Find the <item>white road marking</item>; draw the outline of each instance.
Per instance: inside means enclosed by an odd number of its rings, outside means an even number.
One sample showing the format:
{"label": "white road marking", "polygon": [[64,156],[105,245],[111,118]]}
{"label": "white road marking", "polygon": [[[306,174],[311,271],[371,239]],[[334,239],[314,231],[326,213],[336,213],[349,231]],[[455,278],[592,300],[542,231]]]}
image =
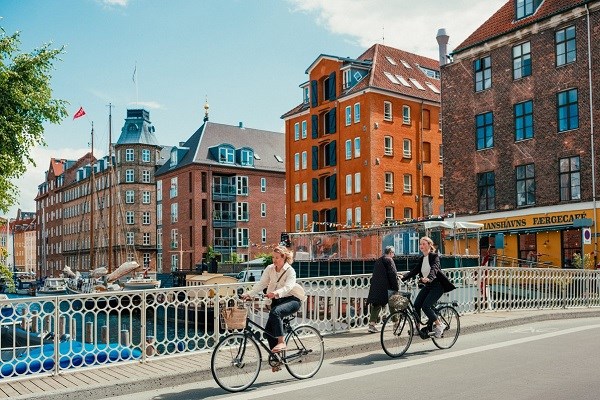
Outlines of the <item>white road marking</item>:
{"label": "white road marking", "polygon": [[531,327],[527,328],[525,328],[514,330],[513,333],[543,333],[554,332],[558,330],[557,328],[552,328],[542,329]]}
{"label": "white road marking", "polygon": [[295,383],[283,385],[279,387],[262,389],[230,396],[227,398],[230,400],[237,400],[254,399],[275,396],[294,391],[301,390],[343,381],[361,378],[370,375],[377,375],[386,372],[438,361],[477,353],[496,349],[550,338],[593,329],[600,329],[600,324],[565,329],[558,331],[541,334],[536,336],[517,339],[452,352],[440,353],[420,359],[412,360],[364,370],[356,371],[329,377],[317,379],[311,379],[305,380]]}

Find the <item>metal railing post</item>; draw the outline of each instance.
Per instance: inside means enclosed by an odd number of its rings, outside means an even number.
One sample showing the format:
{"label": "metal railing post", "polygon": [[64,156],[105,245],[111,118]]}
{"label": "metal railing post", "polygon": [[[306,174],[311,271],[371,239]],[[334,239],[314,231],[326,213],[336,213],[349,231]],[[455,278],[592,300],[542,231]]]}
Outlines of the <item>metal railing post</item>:
{"label": "metal railing post", "polygon": [[[54,335],[53,339],[54,345],[54,352],[53,356],[55,365],[54,366],[53,375],[58,375],[60,371],[60,359],[59,338],[58,327],[59,323],[60,309],[60,304],[59,297],[54,297],[53,301],[54,301],[55,305],[54,316]],[[75,338],[72,339],[75,340]]]}
{"label": "metal railing post", "polygon": [[141,362],[144,363],[146,362],[147,354],[147,339],[146,341],[147,333],[147,323],[146,319],[147,307],[147,290],[142,290],[141,312],[140,341],[143,343],[141,344],[142,350],[142,355]]}

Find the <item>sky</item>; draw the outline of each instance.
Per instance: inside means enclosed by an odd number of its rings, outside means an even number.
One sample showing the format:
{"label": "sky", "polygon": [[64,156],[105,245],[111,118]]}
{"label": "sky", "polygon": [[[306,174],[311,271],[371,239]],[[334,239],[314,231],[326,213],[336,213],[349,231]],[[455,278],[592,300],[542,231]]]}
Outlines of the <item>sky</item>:
{"label": "sky", "polygon": [[[7,216],[16,217],[17,210],[34,211],[37,186],[42,183],[51,158],[77,159],[89,151],[92,122],[94,127],[94,153],[98,158],[108,154],[109,114],[108,103],[112,104],[112,142],[117,141],[128,108],[146,108],[160,144],[174,145],[189,138],[203,122],[205,101],[209,103],[210,121],[226,124],[283,132],[285,122],[279,117],[302,101],[299,85],[309,80],[305,70],[321,54],[355,58],[377,42],[438,60],[437,29],[444,27],[450,37],[449,52],[456,47],[508,0],[306,0],[0,0],[0,25],[8,35],[20,31],[20,52],[30,52],[46,43],[65,48],[52,72],[53,97],[67,101],[69,116],[57,125],[45,124],[45,146],[32,149],[32,158],[36,161],[16,183],[20,189],[20,202],[11,208]],[[87,114],[73,121],[72,115],[82,106]]]}

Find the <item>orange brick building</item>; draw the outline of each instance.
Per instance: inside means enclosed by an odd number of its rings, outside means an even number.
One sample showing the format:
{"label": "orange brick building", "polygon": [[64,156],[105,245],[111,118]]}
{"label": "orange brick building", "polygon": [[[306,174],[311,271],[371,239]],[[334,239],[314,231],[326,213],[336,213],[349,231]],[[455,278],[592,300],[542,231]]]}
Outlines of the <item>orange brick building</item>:
{"label": "orange brick building", "polygon": [[284,115],[286,139],[286,218],[288,232],[320,231],[378,225],[390,221],[419,218],[443,212],[442,150],[441,146],[439,65],[437,61],[377,43],[355,59],[321,54],[306,70],[310,80],[300,85],[304,101]]}

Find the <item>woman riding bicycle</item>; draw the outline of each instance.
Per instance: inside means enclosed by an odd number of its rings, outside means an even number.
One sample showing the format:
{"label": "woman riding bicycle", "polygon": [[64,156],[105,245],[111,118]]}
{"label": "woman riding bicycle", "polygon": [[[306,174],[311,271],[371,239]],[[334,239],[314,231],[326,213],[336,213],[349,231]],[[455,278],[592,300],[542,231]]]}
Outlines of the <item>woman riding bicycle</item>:
{"label": "woman riding bicycle", "polygon": [[248,300],[260,293],[267,287],[267,292],[266,297],[272,300],[271,307],[267,323],[264,329],[271,335],[267,335],[269,346],[273,352],[279,352],[286,349],[286,345],[284,341],[284,334],[282,318],[298,311],[305,296],[302,288],[296,284],[296,275],[295,271],[291,266],[293,259],[293,253],[284,246],[279,244],[272,252],[273,264],[266,267],[260,280],[255,284],[251,290],[241,296],[243,299]]}
{"label": "woman riding bicycle", "polygon": [[[446,326],[438,319],[434,309],[434,305],[444,293],[455,289],[455,286],[452,284],[441,270],[439,255],[434,251],[433,242],[429,237],[425,236],[420,239],[419,248],[422,254],[417,265],[410,271],[400,276],[401,280],[404,281],[419,275],[419,286],[421,288],[414,302],[415,310],[419,316],[422,309],[428,318],[428,326],[432,326],[435,337],[440,338]],[[419,330],[418,321],[416,329]]]}

